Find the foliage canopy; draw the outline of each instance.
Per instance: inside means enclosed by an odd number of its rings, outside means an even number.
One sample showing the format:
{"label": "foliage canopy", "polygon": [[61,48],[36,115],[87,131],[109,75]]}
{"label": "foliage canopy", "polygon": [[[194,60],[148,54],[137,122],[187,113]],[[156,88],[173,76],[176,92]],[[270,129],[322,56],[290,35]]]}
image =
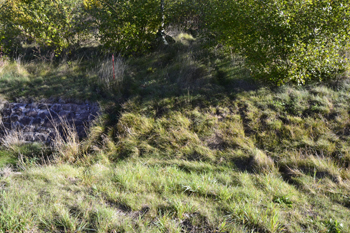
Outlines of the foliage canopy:
{"label": "foliage canopy", "polygon": [[13,46],[13,43],[16,38],[33,40],[41,46],[53,48],[56,52],[60,52],[65,49],[79,42],[79,38],[86,29],[82,25],[82,2],[74,0],[59,0],[55,1],[47,0],[7,0],[2,6],[0,10],[0,20],[3,24],[3,29],[0,33],[0,39],[9,46]]}
{"label": "foliage canopy", "polygon": [[[0,42],[2,46],[12,47],[18,38],[34,40],[40,45],[54,48],[57,53],[79,42],[80,37],[89,31],[97,36],[101,45],[109,51],[117,51],[122,54],[138,54],[147,52],[158,44],[159,34],[163,25],[170,27],[181,27],[187,29],[201,30],[203,36],[214,38],[216,43],[222,43],[232,47],[246,58],[246,64],[256,78],[262,79],[277,85],[288,83],[304,84],[308,81],[329,79],[346,70],[348,64],[344,55],[348,47],[348,42],[350,38],[350,0],[344,0],[287,0],[238,0],[232,1],[210,0],[205,2],[199,0],[56,0],[9,0],[1,4],[0,13]],[[90,28],[98,28],[93,33]]]}
{"label": "foliage canopy", "polygon": [[319,0],[315,1],[307,0],[246,0],[228,1],[212,0],[209,9],[212,14],[208,15],[211,30],[215,31],[220,41],[232,46],[246,57],[246,61],[254,76],[267,80],[278,85],[286,83],[291,81],[298,84],[303,84],[309,80],[322,80],[330,77],[345,70],[347,64],[342,54],[347,47],[349,38],[350,2],[346,0],[335,1],[329,0]]}

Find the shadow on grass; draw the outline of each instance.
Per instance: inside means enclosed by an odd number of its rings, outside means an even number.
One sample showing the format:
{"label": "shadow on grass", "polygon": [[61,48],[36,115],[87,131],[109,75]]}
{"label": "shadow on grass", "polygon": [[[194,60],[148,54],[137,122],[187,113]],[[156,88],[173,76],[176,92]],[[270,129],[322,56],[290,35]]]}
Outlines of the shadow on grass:
{"label": "shadow on grass", "polygon": [[224,52],[206,48],[196,44],[189,46],[180,43],[160,48],[150,54],[139,57],[133,57],[125,59],[130,66],[122,85],[117,88],[106,91],[98,84],[96,69],[101,61],[111,58],[111,54],[104,54],[99,47],[82,48],[59,56],[52,56],[52,52],[30,47],[20,50],[11,59],[16,61],[28,71],[17,74],[18,77],[8,77],[0,80],[1,94],[12,99],[20,97],[31,97],[36,99],[45,98],[60,97],[95,101],[109,99],[114,99],[121,96],[124,101],[133,96],[139,96],[147,100],[173,96],[190,95],[195,96],[199,94],[209,96],[232,93],[257,89],[259,84],[250,78],[247,70],[242,67],[243,61],[240,57],[225,56]]}
{"label": "shadow on grass", "polygon": [[[25,75],[12,78],[12,77],[3,78],[0,82],[0,93],[5,96],[11,101],[20,98],[30,98],[36,100],[54,98],[92,100],[97,100],[95,80],[89,77],[84,74],[85,70],[84,67],[70,67],[66,63],[64,68],[51,65],[44,67],[39,72],[35,71]],[[36,66],[35,62],[27,65],[28,68],[32,68],[29,66]]]}
{"label": "shadow on grass", "polygon": [[207,109],[214,107],[227,105],[241,92],[258,90],[261,84],[252,79],[242,65],[244,61],[238,57],[233,58],[225,55],[225,51],[204,48],[200,45],[196,44],[189,46],[180,43],[158,49],[150,54],[139,57],[124,58],[128,68],[122,83],[107,90],[101,83],[98,76],[98,71],[101,62],[110,59],[111,54],[104,55],[97,48],[87,48],[76,51],[72,54],[56,58],[51,61],[43,61],[47,58],[35,57],[35,51],[28,49],[25,52],[21,63],[13,65],[13,75],[0,79],[0,94],[10,101],[30,100],[37,101],[47,100],[56,101],[60,99],[73,102],[86,100],[100,103],[106,114],[105,132],[113,135],[117,134],[116,125],[121,114],[126,109],[142,114],[151,115],[155,118],[160,118],[171,112],[197,109]]}

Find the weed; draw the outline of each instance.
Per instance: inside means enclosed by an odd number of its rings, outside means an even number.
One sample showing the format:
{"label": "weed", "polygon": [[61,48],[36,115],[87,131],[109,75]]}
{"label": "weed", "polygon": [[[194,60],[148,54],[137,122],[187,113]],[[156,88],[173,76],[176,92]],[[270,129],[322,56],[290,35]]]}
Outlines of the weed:
{"label": "weed", "polygon": [[0,126],[2,129],[3,135],[0,140],[2,146],[13,151],[16,151],[18,147],[19,146],[24,144],[25,142],[25,136],[23,130],[19,129],[21,128],[15,128],[17,129],[10,130],[5,127],[1,121],[1,126]]}
{"label": "weed", "polygon": [[159,229],[162,232],[169,232],[173,233],[178,232],[178,233],[182,231],[181,230],[177,225],[176,222],[172,220],[171,216],[169,213],[166,213],[162,214],[158,214],[162,217],[159,217],[155,224]]}
{"label": "weed", "polygon": [[291,208],[293,203],[288,197],[284,196],[274,196],[272,201],[279,204],[284,204]]}
{"label": "weed", "polygon": [[344,225],[340,223],[336,220],[330,219],[331,220],[325,221],[325,224],[327,228],[327,232],[332,233],[338,233],[342,232],[343,226]]}

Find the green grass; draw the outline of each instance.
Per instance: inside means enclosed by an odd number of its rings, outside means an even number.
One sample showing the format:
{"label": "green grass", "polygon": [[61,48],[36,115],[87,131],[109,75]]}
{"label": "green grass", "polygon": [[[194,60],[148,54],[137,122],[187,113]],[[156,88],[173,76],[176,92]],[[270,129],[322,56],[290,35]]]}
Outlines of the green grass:
{"label": "green grass", "polygon": [[88,73],[83,65],[80,65],[80,61],[74,61],[62,62],[59,64],[54,64],[37,61],[25,61],[15,60],[14,62],[6,61],[4,68],[0,70],[0,73],[2,77],[0,83],[0,94],[4,95],[10,100],[29,98],[35,101],[39,101],[43,99],[58,99],[62,97],[67,100],[72,99],[97,100],[95,89],[96,80],[86,75]]}
{"label": "green grass", "polygon": [[329,83],[315,83],[300,87],[290,86],[271,88],[253,80],[243,66],[243,59],[224,49],[208,49],[197,45],[198,37],[194,40],[182,36],[177,43],[144,56],[123,59],[126,70],[119,82],[110,80],[107,86],[101,69],[109,60],[69,60],[53,65],[42,63],[10,63],[1,71],[0,88],[3,97],[12,100],[28,95],[36,99],[63,96],[77,101],[90,100],[98,101],[105,112],[90,130],[88,138],[64,150],[58,151],[38,146],[20,146],[13,150],[2,149],[0,153],[0,165],[3,171],[0,180],[0,230],[6,232],[349,232],[350,200],[350,80],[344,77]]}
{"label": "green grass", "polygon": [[[336,196],[341,194],[345,196],[346,187],[335,187],[330,179],[317,180],[307,175],[298,178],[302,187],[297,187],[284,181],[278,173],[258,174],[236,171],[224,166],[209,165],[203,162],[191,162],[180,160],[171,160],[167,161],[152,159],[137,160],[128,160],[118,164],[106,165],[99,163],[89,166],[55,165],[41,167],[35,166],[19,174],[11,175],[1,179],[2,189],[2,215],[0,219],[0,228],[15,232],[29,230],[37,231],[41,230],[74,232],[79,230],[88,232],[94,230],[101,232],[116,230],[121,231],[161,231],[165,228],[169,231],[178,231],[182,229],[190,229],[218,231],[222,226],[226,230],[246,229],[271,232],[290,231],[298,231],[317,232],[327,230],[327,221],[336,220],[343,224],[343,229],[348,229],[347,215],[348,211]],[[332,193],[322,193],[322,190],[332,189]]]}
{"label": "green grass", "polygon": [[12,165],[16,164],[17,160],[17,159],[10,151],[4,150],[0,150],[0,167],[5,167],[7,165],[12,164]]}

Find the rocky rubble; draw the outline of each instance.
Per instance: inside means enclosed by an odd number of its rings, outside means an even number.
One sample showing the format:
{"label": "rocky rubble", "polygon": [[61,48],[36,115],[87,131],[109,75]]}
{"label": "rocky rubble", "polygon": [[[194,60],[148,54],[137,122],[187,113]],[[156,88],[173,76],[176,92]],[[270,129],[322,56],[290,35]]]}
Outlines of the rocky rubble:
{"label": "rocky rubble", "polygon": [[49,142],[55,137],[55,126],[62,134],[62,122],[68,123],[68,125],[75,127],[79,137],[81,138],[86,136],[85,130],[91,121],[95,119],[99,112],[99,108],[97,104],[86,103],[82,104],[66,103],[4,103],[0,111],[2,122],[2,126],[0,132],[2,134],[16,130],[20,130],[23,134],[24,140],[30,142],[38,141]]}

